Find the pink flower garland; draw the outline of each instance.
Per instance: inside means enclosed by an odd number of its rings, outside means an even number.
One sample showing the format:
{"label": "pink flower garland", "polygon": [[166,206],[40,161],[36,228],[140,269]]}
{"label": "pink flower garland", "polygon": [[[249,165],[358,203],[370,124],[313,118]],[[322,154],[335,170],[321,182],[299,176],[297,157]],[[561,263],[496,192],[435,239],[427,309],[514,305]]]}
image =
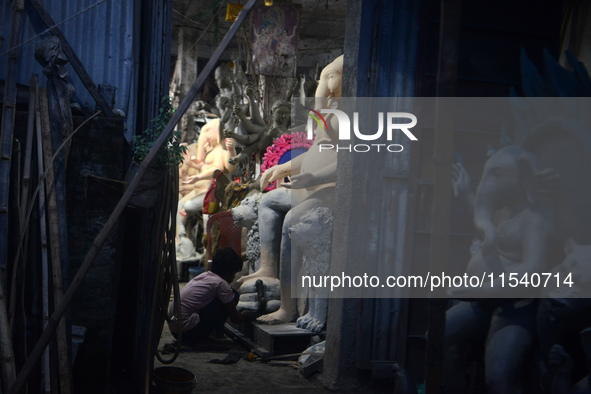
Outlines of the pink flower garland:
{"label": "pink flower garland", "polygon": [[[261,174],[265,172],[268,169],[278,164],[281,158],[287,152],[293,149],[309,149],[313,142],[313,140],[307,140],[307,133],[303,132],[296,132],[291,134],[284,134],[277,138],[272,145],[268,147],[266,152],[263,157],[263,162],[261,166]],[[265,188],[266,191],[270,191],[278,187],[278,179]]]}

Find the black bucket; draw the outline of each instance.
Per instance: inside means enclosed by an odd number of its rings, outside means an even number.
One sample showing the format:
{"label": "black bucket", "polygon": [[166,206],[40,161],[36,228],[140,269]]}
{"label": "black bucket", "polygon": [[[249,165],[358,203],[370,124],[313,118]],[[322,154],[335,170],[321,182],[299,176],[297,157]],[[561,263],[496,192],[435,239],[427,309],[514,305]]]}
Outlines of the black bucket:
{"label": "black bucket", "polygon": [[197,383],[195,375],[189,371],[185,369],[177,367],[160,367],[153,370],[153,381],[155,385],[155,393],[160,394],[190,394]]}

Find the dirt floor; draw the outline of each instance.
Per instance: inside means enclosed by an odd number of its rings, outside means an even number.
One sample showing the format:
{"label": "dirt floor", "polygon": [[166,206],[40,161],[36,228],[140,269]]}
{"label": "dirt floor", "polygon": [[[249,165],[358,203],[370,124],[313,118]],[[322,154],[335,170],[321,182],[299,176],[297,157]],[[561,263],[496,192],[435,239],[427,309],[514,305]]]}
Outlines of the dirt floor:
{"label": "dirt floor", "polygon": [[[223,340],[215,346],[228,348],[216,350],[206,346],[204,350],[195,350],[184,347],[176,361],[168,366],[184,368],[194,373],[197,379],[197,386],[193,389],[192,393],[204,392],[209,393],[271,393],[286,392],[291,393],[326,392],[320,380],[321,373],[316,373],[307,378],[303,377],[292,363],[285,363],[281,365],[273,365],[259,361],[249,361],[243,357],[248,356],[249,350],[228,338]],[[173,354],[161,354],[165,345],[175,342],[166,324],[157,349],[164,359],[170,359]],[[208,362],[215,359],[222,360],[229,354],[241,359],[236,363],[224,365]],[[156,360],[154,369],[164,365]],[[169,349],[169,344],[164,352]]]}
{"label": "dirt floor", "polygon": [[[204,345],[202,349],[194,349],[188,346],[183,347],[177,359],[172,364],[164,364],[156,359],[154,363],[154,369],[168,366],[182,368],[192,372],[196,377],[197,384],[191,393],[238,393],[243,394],[258,393],[315,393],[330,392],[324,388],[322,369],[305,377],[300,373],[300,366],[294,357],[291,361],[277,360],[266,362],[259,359],[251,361],[254,355],[243,343],[231,338],[230,332],[222,333],[212,333],[212,337],[223,337],[213,345]],[[376,382],[371,380],[367,374],[359,374],[359,387],[341,392],[346,393],[363,393],[374,394],[391,393],[395,390],[393,383],[389,381]],[[165,323],[158,347],[158,353],[165,360],[170,360],[174,354],[176,340]],[[232,358],[238,362],[225,364],[210,362],[214,360],[221,361],[227,358]],[[181,288],[187,283],[180,283]]]}

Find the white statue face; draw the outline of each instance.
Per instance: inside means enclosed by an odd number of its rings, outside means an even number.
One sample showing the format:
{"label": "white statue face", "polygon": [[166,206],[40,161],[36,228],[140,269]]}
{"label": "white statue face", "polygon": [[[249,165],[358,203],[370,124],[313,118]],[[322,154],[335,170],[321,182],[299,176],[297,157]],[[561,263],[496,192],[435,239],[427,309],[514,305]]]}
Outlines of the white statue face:
{"label": "white statue face", "polygon": [[212,147],[220,143],[220,134],[219,136],[220,121],[219,119],[215,119],[204,126],[201,131],[198,142],[203,146],[210,146]]}
{"label": "white statue face", "polygon": [[342,75],[342,71],[337,69],[331,68],[325,68],[321,75],[319,89],[323,95],[319,97],[340,97],[341,93]]}
{"label": "white statue face", "polygon": [[315,95],[316,99],[316,109],[325,108],[327,100],[324,98],[335,97],[341,97],[342,74],[343,66],[343,57],[342,55],[324,68],[321,74]]}

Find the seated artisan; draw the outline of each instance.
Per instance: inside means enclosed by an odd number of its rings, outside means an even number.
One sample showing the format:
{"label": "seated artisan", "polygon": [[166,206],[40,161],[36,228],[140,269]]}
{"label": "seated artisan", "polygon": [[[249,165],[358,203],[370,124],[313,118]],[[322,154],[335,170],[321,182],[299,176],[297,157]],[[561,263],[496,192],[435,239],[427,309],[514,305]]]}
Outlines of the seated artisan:
{"label": "seated artisan", "polygon": [[[228,317],[236,324],[247,319],[247,314],[238,312],[236,308],[239,296],[237,291],[231,288],[230,284],[234,279],[235,275],[242,269],[242,260],[232,248],[222,248],[212,257],[211,271],[204,272],[191,280],[181,289],[180,294],[181,309],[180,330],[182,330],[182,343],[187,344],[194,344],[208,337],[211,332],[219,328],[223,328],[224,324]],[[178,339],[179,325],[179,319],[175,317],[169,324],[172,335]],[[174,303],[170,303],[169,316],[174,314]]]}

